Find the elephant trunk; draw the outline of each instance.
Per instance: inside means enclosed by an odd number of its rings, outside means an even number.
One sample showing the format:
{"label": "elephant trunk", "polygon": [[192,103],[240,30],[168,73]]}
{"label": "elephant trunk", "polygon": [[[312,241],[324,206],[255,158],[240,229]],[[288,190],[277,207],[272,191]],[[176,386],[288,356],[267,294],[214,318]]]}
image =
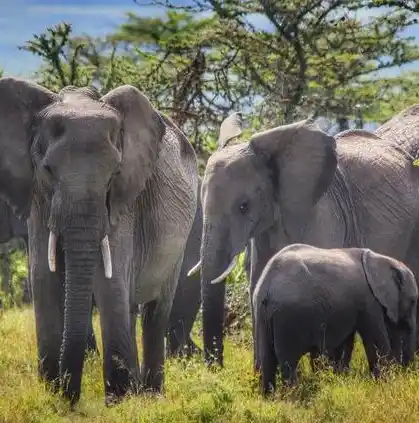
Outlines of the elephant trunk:
{"label": "elephant trunk", "polygon": [[84,361],[86,340],[87,340],[92,298],[93,284],[98,265],[101,261],[101,239],[103,239],[103,219],[95,215],[78,215],[75,220],[80,222],[66,227],[62,234],[62,246],[64,253],[65,275],[64,331],[61,349],[60,366],[60,375],[64,396],[68,398],[73,405],[80,399],[81,380]]}
{"label": "elephant trunk", "polygon": [[[223,330],[224,316],[225,294],[225,282],[226,272],[232,260],[229,253],[225,248],[229,245],[227,232],[224,232],[224,237],[222,242],[216,243],[212,242],[213,237],[207,227],[203,232],[203,239],[201,251],[201,274],[202,296],[203,328],[204,358],[208,364],[217,363],[223,367]],[[211,283],[215,280],[218,280],[216,284]]]}

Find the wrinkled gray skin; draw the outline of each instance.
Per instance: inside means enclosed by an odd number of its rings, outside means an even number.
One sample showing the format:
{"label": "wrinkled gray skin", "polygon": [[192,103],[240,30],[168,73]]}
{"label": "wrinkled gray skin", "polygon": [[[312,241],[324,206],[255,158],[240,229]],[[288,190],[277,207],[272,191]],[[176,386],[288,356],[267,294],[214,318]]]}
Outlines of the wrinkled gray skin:
{"label": "wrinkled gray skin", "polygon": [[[202,183],[201,196],[204,218],[201,251],[201,272],[203,296],[203,335],[206,360],[223,364],[222,320],[225,288],[225,283],[210,284],[229,267],[233,259],[250,241],[251,267],[251,293],[267,261],[284,246],[300,242],[324,248],[365,247],[405,262],[419,279],[419,169],[411,165],[419,147],[419,106],[413,106],[389,121],[373,133],[362,130],[350,130],[333,137],[322,132],[312,120],[306,120],[255,134],[249,142],[223,147],[209,158]],[[220,132],[220,140],[232,139],[241,133],[241,122],[237,114],[233,114],[223,122]]]}
{"label": "wrinkled gray skin", "polygon": [[[188,140],[169,119],[157,111],[140,91],[129,85],[118,87],[102,97],[93,89],[76,89],[69,87],[56,94],[28,81],[2,77],[0,85],[0,191],[19,217],[28,217],[29,251],[34,301],[40,375],[56,387],[55,380],[59,380],[65,396],[74,404],[79,399],[85,347],[93,294],[100,314],[104,355],[103,360],[105,394],[108,401],[124,396],[132,388],[136,393],[139,380],[142,388],[160,392],[163,384],[164,337],[181,266],[185,246],[195,215],[198,184],[196,156]],[[142,304],[143,358],[140,378],[135,333],[138,304]],[[54,270],[54,244],[56,249]]]}
{"label": "wrinkled gray skin", "polygon": [[[184,258],[169,320],[167,351],[168,356],[175,356],[185,353],[188,355],[200,351],[190,337],[190,333],[200,307],[201,299],[200,277],[198,273],[189,277],[187,275],[189,270],[199,259],[199,253],[201,241],[202,229],[202,209],[199,197],[198,200],[198,205],[193,225],[186,245]],[[19,219],[15,216],[7,203],[0,198],[0,243],[8,242],[14,238],[22,238],[27,249],[28,243],[28,232],[26,222]],[[97,345],[92,323],[92,318],[89,322],[86,350],[98,353]],[[32,298],[30,285],[28,282],[28,287]],[[198,192],[201,189],[199,184]]]}
{"label": "wrinkled gray skin", "polygon": [[[8,242],[14,238],[20,238],[24,241],[26,249],[28,249],[28,231],[26,222],[16,217],[9,205],[5,201],[0,198],[0,243],[4,243]],[[98,350],[96,340],[93,329],[92,320],[91,318],[89,321],[86,349],[87,352],[93,352],[98,353]],[[27,287],[30,299],[32,302],[32,290],[30,282],[30,267],[28,267],[28,276]]]}
{"label": "wrinkled gray skin", "polygon": [[[190,336],[191,331],[201,304],[201,296],[200,275],[196,273],[188,277],[187,272],[199,261],[202,230],[202,207],[198,194],[197,208],[192,228],[187,241],[182,266],[169,320],[167,343],[167,352],[168,356],[173,356],[184,355],[189,356],[194,353],[201,351],[192,340]],[[199,194],[201,185],[199,182],[198,192]]]}
{"label": "wrinkled gray skin", "polygon": [[[306,353],[311,353],[312,357],[321,354],[328,356],[337,371],[349,368],[355,333],[359,333],[363,342],[371,372],[375,377],[380,374],[379,358],[394,359],[405,366],[414,359],[416,334],[416,315],[418,291],[415,278],[410,269],[400,262],[367,249],[354,248],[344,249],[323,249],[303,244],[294,244],[284,248],[269,260],[254,290],[253,301],[257,353],[260,361],[262,393],[266,394],[275,388],[275,375],[278,366],[285,382],[292,385],[296,380],[296,368],[301,357]],[[400,331],[403,341],[403,350],[400,357],[399,350],[392,350],[392,335],[393,331]],[[346,349],[347,356],[335,355]]]}

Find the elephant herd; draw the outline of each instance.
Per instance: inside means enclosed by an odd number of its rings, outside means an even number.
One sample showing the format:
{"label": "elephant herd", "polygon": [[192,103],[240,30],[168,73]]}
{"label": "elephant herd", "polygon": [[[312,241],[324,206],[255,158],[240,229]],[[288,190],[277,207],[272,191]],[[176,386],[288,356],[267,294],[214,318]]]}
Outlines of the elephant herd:
{"label": "elephant herd", "polygon": [[[236,112],[223,121],[219,131],[218,150],[209,158],[202,181],[198,177],[196,154],[185,135],[169,118],[154,108],[142,91],[125,84],[102,96],[93,88],[66,87],[56,94],[30,81],[9,77],[0,80],[0,194],[16,216],[27,223],[30,279],[35,316],[39,374],[55,391],[59,390],[74,405],[80,398],[85,349],[97,349],[92,324],[92,303],[98,308],[102,335],[105,402],[109,404],[124,397],[128,392],[161,391],[164,384],[164,355],[190,354],[199,350],[189,336],[201,303],[203,320],[203,352],[206,363],[223,365],[223,332],[225,279],[234,267],[238,255],[246,249],[246,271],[249,277],[253,328],[255,371],[260,372],[262,392],[266,393],[275,387],[275,374],[278,366],[285,381],[294,382],[299,358],[309,352],[312,359],[324,354],[338,371],[349,366],[355,333],[361,334],[371,371],[379,375],[378,355],[385,355],[407,365],[417,352],[416,330],[419,265],[419,169],[413,164],[419,149],[419,106],[410,107],[373,132],[351,129],[333,137],[322,132],[311,119],[256,133],[247,142],[233,143],[242,133],[241,115]],[[143,354],[139,364],[135,329],[140,306]]]}

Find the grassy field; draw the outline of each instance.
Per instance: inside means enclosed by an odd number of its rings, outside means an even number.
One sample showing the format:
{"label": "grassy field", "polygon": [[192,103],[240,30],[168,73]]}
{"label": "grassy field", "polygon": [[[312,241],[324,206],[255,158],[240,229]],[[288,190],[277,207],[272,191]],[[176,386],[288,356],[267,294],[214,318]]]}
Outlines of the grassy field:
{"label": "grassy field", "polygon": [[[229,337],[226,343],[225,369],[214,371],[207,370],[199,358],[190,361],[168,360],[166,364],[166,388],[164,396],[129,398],[118,406],[109,409],[104,406],[101,360],[92,356],[87,360],[83,381],[82,399],[74,412],[70,412],[65,403],[47,391],[42,383],[38,381],[36,367],[36,349],[33,314],[32,309],[12,310],[0,314],[0,422],[43,422],[154,422],[203,422],[232,422],[236,423],[249,422],[334,422],[382,422],[419,422],[419,367],[417,363],[410,369],[403,371],[396,369],[387,372],[384,378],[377,383],[366,376],[366,365],[363,350],[358,342],[350,375],[337,377],[328,371],[312,374],[306,359],[301,362],[302,380],[297,388],[285,396],[264,400],[258,394],[258,383],[252,373],[252,358],[248,331]],[[97,315],[94,323],[97,330],[99,322]]]}

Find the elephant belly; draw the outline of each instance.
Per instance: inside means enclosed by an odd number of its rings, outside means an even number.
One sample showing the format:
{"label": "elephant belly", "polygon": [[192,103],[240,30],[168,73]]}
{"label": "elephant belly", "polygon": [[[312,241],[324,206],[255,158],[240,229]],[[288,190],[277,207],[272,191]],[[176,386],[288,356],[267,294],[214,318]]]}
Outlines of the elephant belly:
{"label": "elephant belly", "polygon": [[356,326],[356,314],[349,310],[344,306],[339,310],[329,306],[325,307],[318,305],[311,307],[301,307],[301,303],[293,303],[293,309],[288,313],[276,313],[276,331],[281,327],[282,338],[285,339],[289,349],[297,351],[301,354],[317,351],[320,353],[330,352],[343,343],[348,336],[353,332]]}

